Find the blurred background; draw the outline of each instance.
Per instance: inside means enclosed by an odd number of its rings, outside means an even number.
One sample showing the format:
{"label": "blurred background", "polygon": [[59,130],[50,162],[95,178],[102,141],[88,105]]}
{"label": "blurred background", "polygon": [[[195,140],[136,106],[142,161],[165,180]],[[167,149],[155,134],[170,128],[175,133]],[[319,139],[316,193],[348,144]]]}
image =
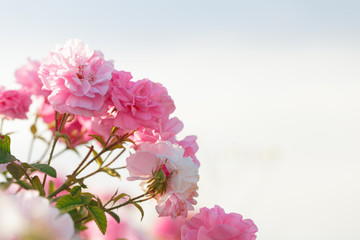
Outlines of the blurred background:
{"label": "blurred background", "polygon": [[[177,109],[174,114],[184,122],[185,127],[179,136],[197,135],[200,148],[197,155],[201,163],[198,202],[197,208],[219,205],[227,212],[236,212],[254,220],[259,229],[258,239],[281,240],[360,239],[360,93],[360,2],[355,0],[253,1],[129,1],[57,0],[52,1],[0,0],[0,84],[10,89],[18,88],[15,82],[14,71],[25,63],[27,58],[41,60],[58,44],[63,45],[69,38],[80,38],[92,48],[101,50],[107,59],[114,59],[116,69],[130,71],[136,79],[148,78],[165,86],[175,102]],[[27,156],[27,146],[30,140],[29,122],[8,123],[9,130],[17,130],[12,139],[12,153],[17,157]],[[156,215],[154,205],[148,205],[143,223],[139,223],[139,213],[133,223],[145,229]],[[102,181],[97,181],[93,187],[103,188]]]}

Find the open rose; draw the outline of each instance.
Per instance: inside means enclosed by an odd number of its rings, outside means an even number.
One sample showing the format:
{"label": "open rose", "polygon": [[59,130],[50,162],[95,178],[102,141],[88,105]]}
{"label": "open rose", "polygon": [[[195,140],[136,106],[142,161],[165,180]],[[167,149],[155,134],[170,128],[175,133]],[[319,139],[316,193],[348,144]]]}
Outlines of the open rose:
{"label": "open rose", "polygon": [[103,55],[100,51],[89,49],[82,41],[75,39],[71,39],[63,47],[59,47],[50,53],[47,58],[40,67],[39,72],[39,76],[44,85],[44,89],[51,91],[48,100],[55,110],[61,113],[67,113],[89,117],[103,114],[103,105],[105,100],[105,96],[108,91],[113,69],[113,63],[110,61],[105,61]]}

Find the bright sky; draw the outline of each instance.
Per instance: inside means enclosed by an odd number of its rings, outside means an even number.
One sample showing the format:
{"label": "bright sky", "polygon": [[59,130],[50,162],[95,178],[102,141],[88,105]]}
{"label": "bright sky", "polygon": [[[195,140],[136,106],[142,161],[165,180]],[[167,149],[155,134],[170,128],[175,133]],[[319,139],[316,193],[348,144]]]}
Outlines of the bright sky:
{"label": "bright sky", "polygon": [[[14,70],[26,62],[26,58],[41,59],[57,44],[63,44],[70,38],[80,38],[93,48],[102,50],[107,59],[113,59],[117,68],[133,72],[135,79],[149,78],[166,86],[177,107],[175,114],[184,122],[185,127],[181,136],[197,134],[199,147],[198,157],[201,162],[198,207],[220,205],[228,212],[239,212],[246,218],[252,218],[259,228],[258,239],[283,240],[360,239],[360,186],[360,93],[359,71],[360,55],[360,1],[142,1],[10,1],[0,0],[0,84],[15,89]],[[13,154],[25,157],[23,132],[13,136]],[[151,205],[146,211],[154,211]],[[22,126],[26,132],[28,126]]]}

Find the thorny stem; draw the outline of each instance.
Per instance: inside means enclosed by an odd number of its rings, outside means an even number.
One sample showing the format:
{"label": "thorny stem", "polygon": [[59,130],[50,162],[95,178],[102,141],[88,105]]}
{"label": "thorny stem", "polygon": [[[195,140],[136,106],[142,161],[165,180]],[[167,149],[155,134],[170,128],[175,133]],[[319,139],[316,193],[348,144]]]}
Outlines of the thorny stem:
{"label": "thorny stem", "polygon": [[91,146],[89,150],[89,151],[85,157],[74,171],[72,174],[74,176],[78,175],[77,174],[77,172],[80,168],[86,161],[92,152],[93,150],[93,146]]}
{"label": "thorny stem", "polygon": [[[59,138],[56,136],[55,135],[52,147],[49,158],[47,165],[50,165],[53,155],[56,144]],[[42,184],[44,187],[46,179],[47,178],[47,174],[44,175],[43,184]]]}
{"label": "thorny stem", "polygon": [[62,191],[69,187],[73,184],[72,180],[68,180],[56,190],[50,194],[49,195],[47,198],[50,199]]}
{"label": "thorny stem", "polygon": [[134,201],[147,195],[149,193],[145,193],[143,194],[138,196],[134,198],[132,198],[125,202],[121,204],[114,207],[108,208],[110,209],[105,209],[105,211],[111,211],[115,209],[117,209],[121,207],[125,206],[132,203],[132,202],[136,202],[138,201]]}
{"label": "thorny stem", "polygon": [[100,152],[89,161],[88,163],[75,173],[74,177],[75,177],[79,174],[94,161],[103,154],[106,150],[104,149]]}
{"label": "thorny stem", "polygon": [[125,150],[124,148],[117,156],[106,165],[105,166],[100,168],[93,172],[89,174],[82,178],[85,179],[93,175],[94,175],[99,172],[103,170],[103,168],[110,166],[114,161],[120,157]]}
{"label": "thorny stem", "polygon": [[32,154],[34,144],[35,140],[35,135],[33,135],[30,145],[30,148],[29,149],[27,162],[30,162]]}
{"label": "thorny stem", "polygon": [[[69,115],[68,113],[64,113],[62,116],[60,123],[60,125],[57,124],[57,120],[58,112],[55,112],[55,120],[56,126],[54,139],[52,147],[48,161],[47,165],[50,165],[51,161],[53,157],[54,150],[57,142],[59,138],[59,137],[57,134],[58,131],[61,135],[61,132],[66,122]],[[46,173],[44,176],[43,183],[42,185],[44,186],[46,181],[47,175]]]}

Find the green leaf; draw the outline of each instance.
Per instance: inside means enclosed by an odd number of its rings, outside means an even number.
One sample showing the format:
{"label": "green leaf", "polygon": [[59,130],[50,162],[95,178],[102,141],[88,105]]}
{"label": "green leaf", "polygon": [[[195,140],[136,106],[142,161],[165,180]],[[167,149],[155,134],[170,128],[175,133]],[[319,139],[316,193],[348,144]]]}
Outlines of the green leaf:
{"label": "green leaf", "polygon": [[45,196],[45,192],[43,187],[38,176],[34,176],[32,179],[32,183],[34,188],[39,191],[40,195],[41,196]]}
{"label": "green leaf", "polygon": [[132,140],[130,138],[126,138],[125,140],[124,138],[124,141],[132,143],[134,145],[136,145],[136,143]]}
{"label": "green leaf", "polygon": [[89,214],[88,213],[85,207],[80,207],[79,210],[73,209],[75,210],[70,211],[69,213],[73,220],[76,221],[85,217]]}
{"label": "green leaf", "polygon": [[83,188],[87,188],[87,186],[83,183],[84,179],[80,178],[81,179],[78,179],[71,175],[67,175],[67,178],[71,180],[71,181],[75,181]]}
{"label": "green leaf", "polygon": [[[96,162],[99,166],[100,169],[103,164],[103,161],[101,157],[99,156],[95,159]],[[98,155],[98,154],[95,150],[91,151],[93,152],[94,157]]]}
{"label": "green leaf", "polygon": [[66,134],[62,134],[58,131],[55,132],[55,137],[59,138],[64,140],[68,146],[71,146],[71,142],[70,137]]}
{"label": "green leaf", "polygon": [[120,223],[120,217],[115,213],[111,211],[107,213],[114,218],[117,222],[118,223]]}
{"label": "green leaf", "polygon": [[33,168],[30,164],[23,162],[21,164],[24,169]]}
{"label": "green leaf", "polygon": [[97,135],[88,135],[92,137],[98,142],[103,146],[101,147],[105,147],[106,145],[105,141],[101,136]]}
{"label": "green leaf", "polygon": [[131,198],[130,195],[129,195],[125,193],[122,193],[120,194],[113,199],[113,204],[114,204],[119,200],[123,198],[128,197],[130,199]]}
{"label": "green leaf", "polygon": [[57,174],[56,175],[56,170],[52,167],[46,164],[38,164],[34,163],[36,164],[30,164],[30,166],[31,166],[37,170],[38,170],[52,177],[56,178]]}
{"label": "green leaf", "polygon": [[[121,143],[116,143],[118,144],[114,144],[113,146],[106,149],[107,151],[111,151],[119,148],[124,148],[123,144]],[[114,143],[118,140],[114,139],[115,140]]]}
{"label": "green leaf", "polygon": [[28,183],[27,182],[22,180],[18,180],[17,182],[16,180],[16,183],[25,189],[32,189],[32,186]]}
{"label": "green leaf", "polygon": [[84,203],[83,199],[79,196],[74,198],[70,196],[72,195],[65,195],[61,197],[57,200],[56,207],[62,212],[68,212],[78,207],[83,205]]}
{"label": "green leaf", "polygon": [[17,160],[14,156],[9,153],[5,152],[0,152],[0,164],[4,164],[9,162]]}
{"label": "green leaf", "polygon": [[105,172],[111,176],[121,178],[120,174],[115,170],[107,167],[103,167],[101,171]]}
{"label": "green leaf", "polygon": [[71,195],[72,197],[76,197],[80,196],[81,192],[81,187],[80,186],[76,186],[72,188],[71,191]]}
{"label": "green leaf", "polygon": [[24,175],[24,171],[21,166],[18,165],[18,164],[11,162],[13,163],[9,163],[6,167],[6,168],[9,172],[16,180],[20,180],[23,175]]}
{"label": "green leaf", "polygon": [[132,204],[140,211],[141,215],[141,222],[144,216],[144,211],[141,206],[137,203],[135,202],[131,202],[131,204]]}
{"label": "green leaf", "polygon": [[94,196],[93,194],[89,193],[82,193],[80,196],[80,197],[84,204],[88,204],[92,199]]}
{"label": "green leaf", "polygon": [[88,207],[89,213],[94,220],[98,226],[101,232],[104,234],[106,233],[107,223],[107,221],[105,213],[101,208],[94,206],[90,206]]}
{"label": "green leaf", "polygon": [[54,181],[50,180],[48,186],[48,194],[52,194],[56,189],[56,187]]}

